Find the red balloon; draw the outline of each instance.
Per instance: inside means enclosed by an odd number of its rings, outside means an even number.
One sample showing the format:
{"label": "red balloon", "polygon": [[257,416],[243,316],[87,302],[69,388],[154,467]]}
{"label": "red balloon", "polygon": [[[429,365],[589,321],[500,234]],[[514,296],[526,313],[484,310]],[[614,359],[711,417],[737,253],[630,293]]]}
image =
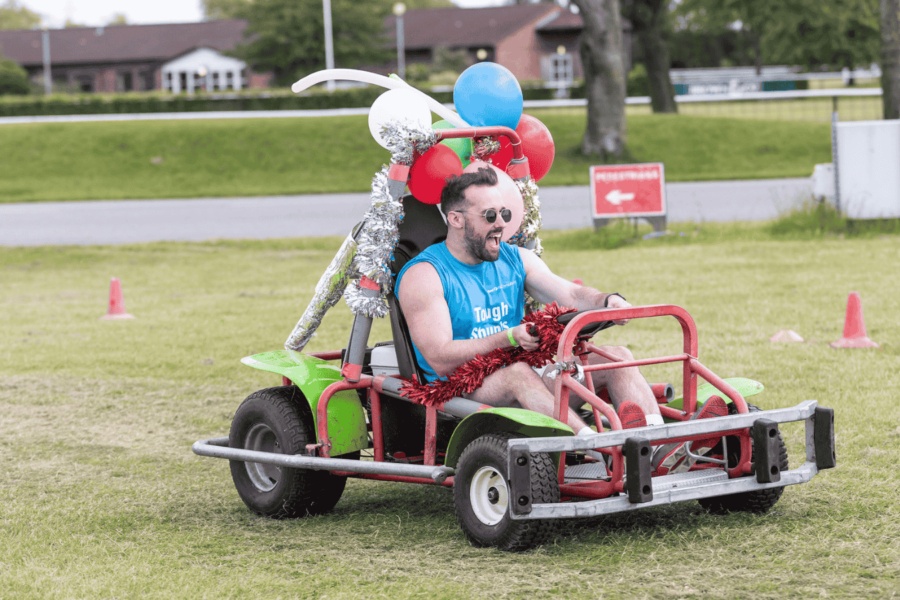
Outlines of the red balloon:
{"label": "red balloon", "polygon": [[500,150],[494,154],[490,156],[492,164],[500,169],[505,171],[513,157],[513,151],[511,142],[504,136],[500,136]]}
{"label": "red balloon", "polygon": [[408,185],[410,191],[415,198],[423,203],[437,205],[441,200],[441,193],[448,177],[461,175],[463,171],[462,164],[457,154],[448,146],[437,144],[422,155],[417,157],[410,170]]}
{"label": "red balloon", "polygon": [[530,115],[523,113],[516,130],[521,139],[524,153],[528,160],[531,176],[536,181],[541,180],[551,168],[555,155],[555,147],[551,133],[541,121]]}

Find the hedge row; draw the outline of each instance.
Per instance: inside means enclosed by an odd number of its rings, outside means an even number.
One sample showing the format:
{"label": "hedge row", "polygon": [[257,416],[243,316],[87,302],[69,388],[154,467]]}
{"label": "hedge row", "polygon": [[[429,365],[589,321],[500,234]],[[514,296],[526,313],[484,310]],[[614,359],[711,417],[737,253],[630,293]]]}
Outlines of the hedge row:
{"label": "hedge row", "polygon": [[[0,116],[76,115],[83,114],[113,114],[179,112],[284,110],[305,110],[368,107],[383,92],[383,88],[367,87],[336,91],[331,94],[319,93],[301,96],[293,95],[213,97],[178,95],[168,97],[146,96],[123,96],[107,99],[99,96],[74,99],[55,97],[47,99],[39,98],[13,102],[0,102]],[[552,99],[554,90],[535,88],[523,90],[526,100]],[[441,103],[452,103],[452,91],[427,93]],[[584,86],[571,89],[572,97],[584,98]]]}

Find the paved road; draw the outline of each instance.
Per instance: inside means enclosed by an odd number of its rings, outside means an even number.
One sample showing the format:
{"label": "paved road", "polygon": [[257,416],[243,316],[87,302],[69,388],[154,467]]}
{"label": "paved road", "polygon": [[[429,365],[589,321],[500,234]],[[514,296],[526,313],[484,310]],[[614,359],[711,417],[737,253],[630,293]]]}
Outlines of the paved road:
{"label": "paved road", "polygon": [[[345,235],[361,217],[369,205],[369,195],[364,193],[220,199],[148,200],[10,204],[0,205],[0,246],[121,244],[156,241],[198,241],[214,239],[256,239],[313,236]],[[772,219],[811,196],[810,178],[743,181],[672,183],[666,185],[669,223],[688,221],[755,221]],[[540,188],[544,229],[582,228],[592,226],[588,186]]]}

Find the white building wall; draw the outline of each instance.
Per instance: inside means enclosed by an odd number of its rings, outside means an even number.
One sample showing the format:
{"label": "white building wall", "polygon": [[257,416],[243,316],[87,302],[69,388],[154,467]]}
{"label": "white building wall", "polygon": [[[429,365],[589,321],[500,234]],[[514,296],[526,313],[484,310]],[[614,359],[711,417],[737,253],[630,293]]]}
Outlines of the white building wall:
{"label": "white building wall", "polygon": [[204,88],[209,91],[232,89],[239,90],[243,87],[242,73],[246,68],[246,63],[237,59],[225,56],[210,48],[199,48],[194,51],[170,61],[162,66],[162,88],[175,93],[186,91],[192,94],[196,88]]}

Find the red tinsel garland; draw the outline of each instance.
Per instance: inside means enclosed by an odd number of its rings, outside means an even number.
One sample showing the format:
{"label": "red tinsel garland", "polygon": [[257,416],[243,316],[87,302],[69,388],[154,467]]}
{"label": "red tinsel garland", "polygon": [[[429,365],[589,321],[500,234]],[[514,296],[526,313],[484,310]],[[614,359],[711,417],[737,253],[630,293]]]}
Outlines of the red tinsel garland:
{"label": "red tinsel garland", "polygon": [[520,347],[498,348],[484,355],[477,355],[471,360],[461,365],[450,374],[447,379],[437,379],[427,384],[405,379],[400,393],[410,399],[413,403],[429,406],[439,406],[454,397],[469,394],[480,387],[488,376],[516,362],[523,362],[533,367],[540,367],[551,361],[557,350],[560,336],[565,326],[557,321],[558,316],[576,311],[574,309],[559,307],[555,302],[546,306],[543,310],[529,313],[523,318],[522,323],[533,323],[540,339],[539,346],[535,351],[527,352]]}

